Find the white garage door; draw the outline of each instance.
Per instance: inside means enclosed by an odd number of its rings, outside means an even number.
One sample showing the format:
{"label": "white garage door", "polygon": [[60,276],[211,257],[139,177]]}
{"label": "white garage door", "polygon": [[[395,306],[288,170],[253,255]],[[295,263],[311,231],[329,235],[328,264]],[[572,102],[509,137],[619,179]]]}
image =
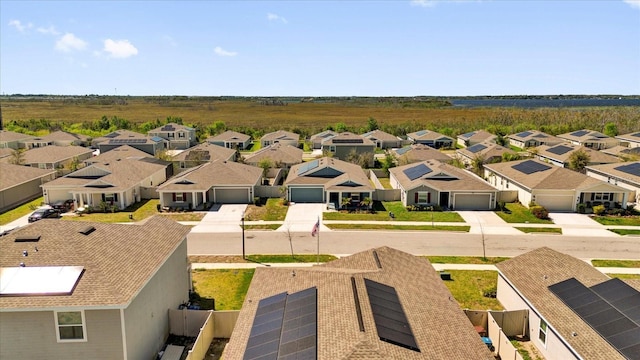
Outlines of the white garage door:
{"label": "white garage door", "polygon": [[454,194],[454,210],[490,210],[490,200],[491,194]]}
{"label": "white garage door", "polygon": [[562,196],[554,195],[536,195],[536,203],[544,207],[549,211],[573,211],[573,203],[574,199],[573,196],[567,195]]}
{"label": "white garage door", "polygon": [[245,204],[250,203],[249,196],[249,190],[245,188],[241,189],[235,189],[215,188],[215,202],[223,204]]}

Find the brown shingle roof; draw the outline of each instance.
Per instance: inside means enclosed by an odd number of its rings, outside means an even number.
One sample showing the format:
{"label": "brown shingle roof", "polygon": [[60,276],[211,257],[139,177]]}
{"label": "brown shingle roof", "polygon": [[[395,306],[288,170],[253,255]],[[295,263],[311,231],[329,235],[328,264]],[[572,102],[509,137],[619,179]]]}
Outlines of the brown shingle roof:
{"label": "brown shingle roof", "polygon": [[454,140],[450,137],[434,131],[426,130],[421,130],[419,131],[407,134],[407,137],[409,137],[414,140],[435,140],[443,138],[449,139],[452,141]]}
{"label": "brown shingle roof", "polygon": [[399,138],[393,135],[383,131],[379,130],[373,130],[362,135],[363,137],[368,138],[373,138],[382,141],[399,141]]}
{"label": "brown shingle roof", "polygon": [[[556,145],[542,145],[535,148],[537,151],[538,156],[542,156],[556,161],[565,163],[569,161],[570,155],[579,150],[584,151],[589,157],[589,163],[615,163],[621,161],[617,157],[589,148],[582,146],[569,143],[563,143]],[[548,150],[552,149],[553,149],[559,146],[563,146],[571,149],[562,154],[556,154]]]}
{"label": "brown shingle roof", "polygon": [[144,158],[152,156],[151,155],[141,150],[132,147],[128,145],[123,145],[103,153],[99,155],[86,160],[84,161],[87,163],[106,163],[119,160],[128,159],[137,159]]}
{"label": "brown shingle roof", "polygon": [[[585,262],[568,255],[543,247],[500,263],[496,265],[501,274],[522,294],[556,332],[574,349],[585,359],[624,359],[621,355],[612,347],[595,331],[548,289],[549,286],[573,277],[588,287],[610,279],[608,277]],[[579,336],[571,336],[574,331]]]}
{"label": "brown shingle roof", "polygon": [[398,159],[406,158],[408,162],[418,162],[428,160],[436,160],[444,162],[452,161],[452,158],[444,153],[427,145],[421,144],[414,144],[409,147],[394,150],[393,153]]}
{"label": "brown shingle roof", "polygon": [[[257,268],[233,333],[223,355],[225,359],[242,359],[259,301],[264,298],[287,291],[289,294],[315,286],[317,290],[317,358],[330,360],[349,359],[494,359],[451,294],[427,260],[387,247],[382,247],[362,252],[312,268]],[[365,278],[395,288],[420,352],[414,351],[380,340],[376,328],[367,290],[364,283]],[[355,280],[364,327],[364,332],[359,331],[358,319],[351,282],[352,276]],[[377,268],[374,251],[382,267]]]}
{"label": "brown shingle roof", "polygon": [[475,131],[463,134],[457,136],[457,138],[470,141],[478,142],[489,141],[493,140],[498,137],[497,136],[484,130],[479,130]]}
{"label": "brown shingle roof", "polygon": [[232,141],[244,142],[248,141],[251,137],[248,135],[241,133],[229,130],[228,130],[224,132],[215,136],[214,136],[207,138],[208,143],[209,142],[216,141]]}
{"label": "brown shingle roof", "polygon": [[26,134],[24,134],[6,130],[0,130],[0,142],[10,142],[23,140],[27,140],[35,138],[36,137]]}
{"label": "brown shingle roof", "polygon": [[[284,184],[287,185],[313,185],[322,186],[326,189],[339,189],[347,187],[340,185],[350,181],[361,186],[352,186],[347,188],[355,191],[369,191],[374,190],[366,174],[360,166],[334,158],[325,157],[314,160],[318,165],[307,172],[300,173],[301,167],[309,166],[310,162],[294,165],[291,169]],[[317,172],[321,172],[329,170],[333,173],[335,169],[335,176],[313,176]]]}
{"label": "brown shingle roof", "polygon": [[298,141],[299,139],[299,134],[283,130],[279,130],[274,132],[268,133],[262,136],[261,141],[265,141],[282,140],[282,139],[289,140],[293,140]]}
{"label": "brown shingle roof", "polygon": [[208,155],[208,159],[205,161],[224,160],[222,161],[232,160],[235,155],[236,151],[233,149],[227,148],[209,143],[205,142],[192,147],[183,151],[176,155],[172,157],[172,161],[184,161],[192,159],[192,151],[198,152],[199,151],[204,151]]}
{"label": "brown shingle roof", "polygon": [[363,135],[356,134],[349,132],[344,132],[332,137],[327,139],[322,142],[323,146],[329,145],[340,146],[362,146],[375,147],[375,143],[369,139],[362,136]]}
{"label": "brown shingle roof", "polygon": [[526,141],[532,139],[536,139],[536,140],[548,143],[549,141],[553,141],[560,144],[563,140],[553,136],[537,130],[530,130],[528,131],[524,131],[519,133],[513,134],[508,135],[507,138],[515,139],[521,141]]}
{"label": "brown shingle roof", "polygon": [[617,167],[630,165],[633,164],[640,164],[640,161],[636,161],[634,162],[628,162],[622,163],[608,164],[588,166],[587,171],[592,170],[592,171],[610,175],[620,179],[624,179],[636,184],[640,185],[640,176],[621,171],[616,169]]}
{"label": "brown shingle roof", "polygon": [[257,164],[264,159],[268,159],[275,163],[280,162],[284,164],[297,164],[302,162],[303,151],[296,147],[289,145],[284,146],[280,143],[276,143],[268,146],[248,155],[245,158],[245,162],[251,164]]}
{"label": "brown shingle roof", "polygon": [[89,137],[85,135],[79,134],[69,133],[64,131],[58,130],[60,131],[55,131],[43,137],[44,140],[53,141],[53,142],[58,141],[87,141]]}
{"label": "brown shingle roof", "polygon": [[497,157],[501,157],[505,153],[516,155],[516,152],[515,152],[509,148],[490,142],[483,142],[472,146],[481,145],[486,147],[474,153],[468,149],[472,147],[468,147],[456,150],[457,153],[470,159],[473,159],[477,157],[480,157],[486,160]]}
{"label": "brown shingle roof", "polygon": [[419,165],[419,163],[410,164],[389,169],[390,173],[395,177],[405,190],[409,190],[421,186],[425,185],[431,188],[443,191],[464,190],[487,191],[497,191],[497,189],[478,177],[466,171],[451,165],[434,160],[429,160],[420,163],[430,168],[432,171],[425,175],[414,180],[409,179],[403,171]]}
{"label": "brown shingle roof", "polygon": [[583,130],[574,131],[567,133],[557,135],[558,139],[559,138],[565,139],[573,141],[582,142],[593,140],[603,140],[612,139],[612,138],[599,132],[591,130],[585,129],[581,129]]}
{"label": "brown shingle roof", "polygon": [[48,170],[25,166],[9,164],[0,162],[0,190],[4,190],[31,180],[51,175],[57,172],[54,170]]}
{"label": "brown shingle roof", "polygon": [[231,185],[242,186],[253,186],[257,184],[262,176],[263,170],[257,167],[233,162],[216,160],[187,170],[171,178],[158,188],[158,191],[166,191],[207,190],[214,186],[227,186]]}
{"label": "brown shingle roof", "polygon": [[640,143],[640,131],[635,131],[633,132],[621,135],[616,136],[617,139],[621,140],[628,141],[636,143]]}
{"label": "brown shingle roof", "polygon": [[23,153],[24,163],[29,164],[54,163],[66,161],[78,156],[89,156],[92,152],[92,150],[81,146],[61,146],[51,145],[43,147],[29,149]]}
{"label": "brown shingle roof", "polygon": [[[186,238],[190,228],[160,216],[154,216],[143,224],[135,225],[111,224],[45,219],[0,237],[0,267],[16,267],[23,261],[27,267],[38,266],[84,266],[84,272],[71,295],[45,296],[22,296],[0,297],[0,309],[46,309],[62,307],[83,307],[126,306],[142,288],[164,262]],[[23,243],[14,241],[17,236],[40,235],[40,240],[36,243]],[[83,235],[78,231],[92,225],[96,229],[88,235]],[[23,257],[22,250],[28,250],[29,256]],[[34,246],[38,246],[38,251],[34,251]]]}

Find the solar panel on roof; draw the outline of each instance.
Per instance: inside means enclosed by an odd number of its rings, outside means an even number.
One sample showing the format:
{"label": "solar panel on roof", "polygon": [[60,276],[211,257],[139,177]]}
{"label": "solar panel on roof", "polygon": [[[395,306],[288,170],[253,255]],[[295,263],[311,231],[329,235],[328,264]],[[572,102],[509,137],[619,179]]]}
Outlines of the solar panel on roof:
{"label": "solar panel on roof", "polygon": [[109,138],[114,138],[120,135],[118,134],[120,133],[115,132],[111,132],[113,133],[110,133],[104,136],[104,137]]}
{"label": "solar panel on roof", "polygon": [[403,170],[403,173],[412,181],[421,177],[433,171],[432,170],[432,169],[423,164],[419,164],[417,165]]}
{"label": "solar panel on roof", "polygon": [[524,131],[526,132],[523,132],[516,134],[517,137],[524,138],[529,136],[532,135],[532,132],[528,131]]}
{"label": "solar panel on roof", "polygon": [[175,131],[175,127],[174,127],[171,125],[167,125],[163,127],[162,126],[161,131]]}
{"label": "solar panel on roof", "polygon": [[637,163],[632,163],[627,165],[619,166],[613,169],[635,176],[640,176],[640,162],[635,162]]}
{"label": "solar panel on roof", "polygon": [[407,152],[413,148],[411,147],[406,147],[402,148],[395,150],[398,155],[403,155]]}
{"label": "solar panel on roof", "polygon": [[314,169],[318,167],[319,165],[319,160],[317,159],[310,162],[304,164],[300,166],[300,168],[298,170],[298,176],[302,176],[303,175],[309,171]]}
{"label": "solar panel on roof", "polygon": [[467,148],[468,151],[475,154],[476,153],[487,148],[488,147],[482,144],[477,144]]}
{"label": "solar panel on roof", "polygon": [[463,138],[469,138],[473,136],[476,132],[470,132],[466,133],[460,136]]}
{"label": "solar panel on roof", "polygon": [[160,137],[156,136],[152,137],[151,136],[151,140],[157,142],[162,142],[164,139]]}
{"label": "solar panel on roof", "polygon": [[287,293],[282,293],[260,300],[244,354],[244,359],[277,359],[278,350],[286,301]]}
{"label": "solar panel on roof", "polygon": [[426,134],[427,132],[428,134],[428,130],[419,130],[421,131],[417,131],[416,134],[416,135],[421,136]]}
{"label": "solar panel on roof", "polygon": [[636,137],[640,137],[640,132],[632,134],[631,135],[631,136]]}
{"label": "solar panel on roof", "polygon": [[524,174],[528,175],[532,174],[536,172],[545,171],[552,168],[551,167],[551,166],[546,165],[530,160],[528,160],[512,166],[510,166],[514,169],[519,171]]}
{"label": "solar panel on roof", "polygon": [[395,288],[364,278],[365,284],[378,335],[380,340],[399,346],[418,352],[420,351],[405,313]]}
{"label": "solar panel on roof", "polygon": [[331,141],[335,144],[362,144],[364,141],[364,139],[360,138],[351,138],[347,139],[334,139]]}
{"label": "solar panel on roof", "polygon": [[572,136],[577,137],[581,137],[589,133],[589,131],[587,130],[580,130],[569,134]]}
{"label": "solar panel on roof", "polygon": [[557,155],[561,155],[565,154],[570,151],[574,149],[573,148],[563,145],[560,145],[547,149],[547,152],[549,152]]}
{"label": "solar panel on roof", "polygon": [[634,310],[640,304],[634,296],[639,292],[618,279],[612,279],[588,288],[574,278],[571,278],[547,287],[554,294],[570,308],[622,355],[629,359],[640,359],[640,321],[633,319],[626,314],[635,315]]}

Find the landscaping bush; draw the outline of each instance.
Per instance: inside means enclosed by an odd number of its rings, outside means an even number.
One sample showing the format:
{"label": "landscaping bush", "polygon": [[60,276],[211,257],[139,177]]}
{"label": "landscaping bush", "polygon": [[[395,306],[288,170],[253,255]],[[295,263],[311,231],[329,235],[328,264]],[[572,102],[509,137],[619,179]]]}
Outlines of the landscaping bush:
{"label": "landscaping bush", "polygon": [[548,210],[542,206],[536,205],[532,207],[530,207],[531,214],[532,213],[536,218],[541,219],[548,219]]}
{"label": "landscaping bush", "polygon": [[586,211],[586,204],[582,203],[581,203],[577,205],[577,209],[579,213],[584,214]]}
{"label": "landscaping bush", "polygon": [[496,298],[497,296],[497,287],[495,286],[491,286],[493,287],[485,288],[483,291],[483,296],[489,298]]}
{"label": "landscaping bush", "polygon": [[593,206],[593,213],[596,215],[603,215],[606,209],[605,209],[604,205],[595,205],[597,206]]}

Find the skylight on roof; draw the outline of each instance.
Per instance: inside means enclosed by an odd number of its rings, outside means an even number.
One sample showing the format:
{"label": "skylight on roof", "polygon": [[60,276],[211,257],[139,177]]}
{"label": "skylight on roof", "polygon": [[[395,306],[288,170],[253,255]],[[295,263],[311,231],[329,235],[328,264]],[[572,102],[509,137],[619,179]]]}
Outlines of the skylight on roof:
{"label": "skylight on roof", "polygon": [[75,287],[84,269],[83,266],[62,266],[30,267],[6,267],[0,268],[0,296],[57,295],[70,295]]}

